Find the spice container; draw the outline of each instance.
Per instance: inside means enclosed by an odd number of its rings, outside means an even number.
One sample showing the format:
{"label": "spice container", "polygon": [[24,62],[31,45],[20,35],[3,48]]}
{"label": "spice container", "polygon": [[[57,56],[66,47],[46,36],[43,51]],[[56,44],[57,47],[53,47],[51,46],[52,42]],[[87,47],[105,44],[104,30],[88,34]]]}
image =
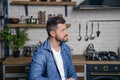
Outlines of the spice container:
{"label": "spice container", "polygon": [[25,57],[29,56],[33,56],[36,51],[38,47],[37,45],[26,45],[28,46],[24,46],[23,49],[23,54]]}
{"label": "spice container", "polygon": [[26,23],[36,24],[37,22],[37,18],[33,18],[31,15],[31,17],[26,19]]}

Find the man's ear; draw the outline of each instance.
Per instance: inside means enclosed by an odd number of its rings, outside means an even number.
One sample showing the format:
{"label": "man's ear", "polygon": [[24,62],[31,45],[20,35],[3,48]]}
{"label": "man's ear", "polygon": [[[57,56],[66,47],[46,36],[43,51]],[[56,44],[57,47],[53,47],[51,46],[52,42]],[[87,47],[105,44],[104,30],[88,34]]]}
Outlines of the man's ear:
{"label": "man's ear", "polygon": [[55,31],[50,31],[50,34],[53,38],[55,35]]}

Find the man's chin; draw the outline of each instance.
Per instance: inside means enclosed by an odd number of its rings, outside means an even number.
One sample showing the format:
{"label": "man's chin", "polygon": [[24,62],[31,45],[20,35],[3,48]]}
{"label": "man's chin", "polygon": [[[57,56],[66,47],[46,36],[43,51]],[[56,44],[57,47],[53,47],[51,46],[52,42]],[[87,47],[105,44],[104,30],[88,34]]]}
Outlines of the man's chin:
{"label": "man's chin", "polygon": [[65,41],[63,42],[68,42],[68,38],[63,40]]}

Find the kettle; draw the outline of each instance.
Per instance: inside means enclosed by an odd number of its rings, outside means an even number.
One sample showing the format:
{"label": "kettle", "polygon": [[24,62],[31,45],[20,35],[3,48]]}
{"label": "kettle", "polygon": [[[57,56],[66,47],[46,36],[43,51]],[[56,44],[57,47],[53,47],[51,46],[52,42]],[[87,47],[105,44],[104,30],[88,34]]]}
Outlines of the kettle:
{"label": "kettle", "polygon": [[86,56],[88,58],[92,58],[96,56],[94,46],[91,42],[86,49],[85,57]]}

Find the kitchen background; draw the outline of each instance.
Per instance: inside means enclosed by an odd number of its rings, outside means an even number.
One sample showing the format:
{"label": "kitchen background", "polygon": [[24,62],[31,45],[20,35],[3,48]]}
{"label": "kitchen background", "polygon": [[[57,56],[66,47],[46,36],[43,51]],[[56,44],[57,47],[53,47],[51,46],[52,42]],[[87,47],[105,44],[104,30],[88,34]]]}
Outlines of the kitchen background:
{"label": "kitchen background", "polygon": [[[73,10],[73,6],[68,6],[68,15],[66,18],[64,12],[65,14],[64,6],[41,6],[37,5],[31,6],[32,5],[28,6],[28,16],[33,16],[34,18],[38,18],[38,12],[41,11],[46,11],[46,16],[49,14],[55,14],[55,15],[59,14],[63,14],[63,17],[66,19],[66,23],[70,23],[72,27],[68,28],[69,40],[67,43],[70,47],[72,50],[73,48],[72,53],[75,54],[83,54],[84,50],[85,50],[89,43],[93,43],[97,51],[113,51],[117,52],[118,47],[120,47],[120,21],[109,21],[99,22],[100,35],[99,37],[96,37],[96,32],[98,29],[97,24],[98,22],[93,22],[93,30],[95,35],[95,39],[93,40],[91,40],[85,41],[84,38],[86,34],[86,22],[88,25],[88,35],[92,34],[91,33],[91,22],[88,21],[91,20],[120,20],[120,9],[108,9],[84,10]],[[29,36],[30,40],[26,45],[35,45],[39,43],[39,41],[43,42],[47,37],[47,33],[45,28],[30,28],[28,31]],[[20,5],[10,5],[10,4],[12,0],[8,0],[8,15],[9,13],[8,17],[15,17],[20,18],[23,14],[25,17],[25,11],[24,6]],[[79,23],[81,23],[81,32],[82,40],[80,41],[78,41],[79,29]],[[85,0],[73,0],[71,1],[76,1],[77,3],[78,4],[84,1]],[[4,55],[2,53],[0,57]],[[22,0],[24,1],[26,0]]]}

